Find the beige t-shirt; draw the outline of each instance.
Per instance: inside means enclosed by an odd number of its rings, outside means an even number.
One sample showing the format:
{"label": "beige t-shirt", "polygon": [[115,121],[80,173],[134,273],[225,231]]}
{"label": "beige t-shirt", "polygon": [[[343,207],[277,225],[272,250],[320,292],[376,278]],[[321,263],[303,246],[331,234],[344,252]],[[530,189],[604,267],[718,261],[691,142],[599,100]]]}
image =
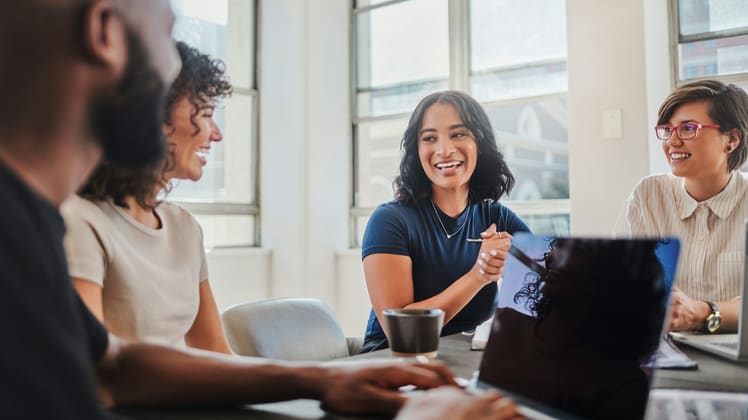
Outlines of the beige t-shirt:
{"label": "beige t-shirt", "polygon": [[122,338],[174,346],[184,346],[184,337],[194,323],[199,307],[199,284],[208,278],[202,231],[194,217],[184,209],[174,204],[163,203],[155,209],[162,222],[162,229],[152,229],[139,223],[122,209],[109,201],[93,202],[74,196],[64,203],[62,210],[67,229],[64,243],[71,277],[81,278],[102,286],[104,323],[113,334]]}
{"label": "beige t-shirt", "polygon": [[739,297],[743,271],[745,240],[745,223],[748,216],[748,201],[745,196],[748,191],[747,175],[734,170],[730,180],[721,193],[699,203],[686,192],[683,179],[669,174],[654,175],[645,178],[635,187],[627,204],[626,212],[631,234],[662,237],[673,236],[680,238],[681,248],[676,277],[676,285],[692,298],[714,301],[726,301]]}

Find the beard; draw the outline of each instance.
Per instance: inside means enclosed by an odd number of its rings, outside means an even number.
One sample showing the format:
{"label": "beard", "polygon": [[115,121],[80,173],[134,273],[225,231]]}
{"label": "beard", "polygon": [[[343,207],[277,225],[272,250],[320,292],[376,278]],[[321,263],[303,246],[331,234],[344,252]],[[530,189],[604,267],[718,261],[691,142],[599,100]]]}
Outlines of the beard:
{"label": "beard", "polygon": [[98,140],[103,149],[105,160],[124,167],[135,169],[153,168],[164,159],[167,147],[162,131],[162,122],[164,114],[165,100],[168,87],[150,62],[146,49],[138,36],[131,30],[127,30],[127,38],[129,50],[128,62],[123,77],[112,93],[93,105],[90,114],[90,125],[94,135]]}

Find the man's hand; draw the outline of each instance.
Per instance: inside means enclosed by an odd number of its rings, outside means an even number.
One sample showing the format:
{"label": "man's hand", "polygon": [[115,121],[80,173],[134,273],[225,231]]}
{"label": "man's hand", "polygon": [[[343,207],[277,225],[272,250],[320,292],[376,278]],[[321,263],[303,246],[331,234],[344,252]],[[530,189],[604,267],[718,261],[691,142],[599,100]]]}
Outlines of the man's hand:
{"label": "man's hand", "polygon": [[360,414],[364,413],[393,415],[406,402],[406,396],[397,389],[405,385],[414,385],[418,388],[428,389],[446,385],[456,385],[453,374],[443,365],[436,363],[426,364],[395,364],[384,366],[359,368],[338,366],[330,369],[328,376],[319,383],[321,393],[320,400],[324,409],[347,414]]}
{"label": "man's hand", "polygon": [[516,405],[509,399],[496,392],[488,392],[480,396],[470,395],[456,388],[444,387],[426,392],[422,395],[414,397],[407,402],[396,419],[419,420],[450,419],[448,420],[518,419],[522,418]]}
{"label": "man's hand", "polygon": [[710,312],[709,305],[702,301],[692,299],[679,289],[674,287],[671,294],[669,331],[680,331],[697,330],[702,328],[706,318]]}

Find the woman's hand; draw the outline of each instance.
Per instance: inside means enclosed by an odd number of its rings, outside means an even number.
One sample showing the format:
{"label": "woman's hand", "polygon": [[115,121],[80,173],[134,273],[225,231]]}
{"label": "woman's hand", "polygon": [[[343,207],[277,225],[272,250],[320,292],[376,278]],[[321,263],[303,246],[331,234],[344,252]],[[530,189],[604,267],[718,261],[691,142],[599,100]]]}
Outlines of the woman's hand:
{"label": "woman's hand", "polygon": [[697,330],[703,327],[706,318],[710,312],[710,308],[706,302],[692,299],[679,289],[673,286],[670,301],[670,310],[669,331]]}
{"label": "woman's hand", "polygon": [[499,280],[503,272],[505,262],[511,243],[512,236],[506,232],[496,232],[496,224],[492,224],[487,230],[481,233],[483,240],[476,262],[472,270],[476,278],[484,284],[491,282],[495,282]]}

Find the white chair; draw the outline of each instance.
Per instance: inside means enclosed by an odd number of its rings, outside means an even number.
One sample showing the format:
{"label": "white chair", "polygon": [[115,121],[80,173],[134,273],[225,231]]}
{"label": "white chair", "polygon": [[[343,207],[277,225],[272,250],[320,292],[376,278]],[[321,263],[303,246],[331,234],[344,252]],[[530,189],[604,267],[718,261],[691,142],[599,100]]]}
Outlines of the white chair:
{"label": "white chair", "polygon": [[338,322],[329,307],[319,300],[308,298],[280,298],[239,304],[227,308],[222,314],[222,318],[228,341],[233,351],[240,355],[271,358],[285,360],[325,361],[356,354],[360,350],[362,338],[346,338]]}

